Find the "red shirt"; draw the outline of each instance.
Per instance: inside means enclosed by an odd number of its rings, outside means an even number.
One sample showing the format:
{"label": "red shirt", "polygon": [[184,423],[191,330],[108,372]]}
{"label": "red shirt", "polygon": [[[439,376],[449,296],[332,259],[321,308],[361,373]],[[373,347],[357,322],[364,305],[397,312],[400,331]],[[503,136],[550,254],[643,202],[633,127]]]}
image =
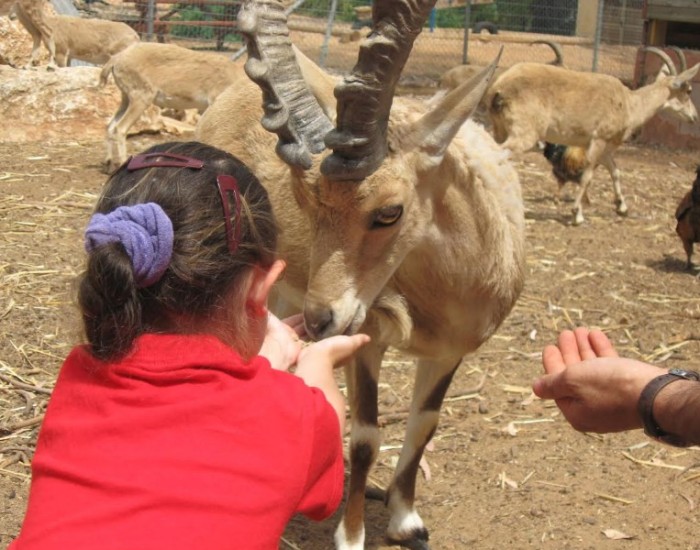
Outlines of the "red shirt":
{"label": "red shirt", "polygon": [[297,511],[319,521],[334,513],[342,497],[344,469],[338,419],[323,394],[289,373],[273,370],[266,359],[258,356],[245,364],[236,352],[212,336],[150,335],[139,337],[131,354],[117,363],[101,363],[83,347],[74,348],[63,365],[41,429],[32,466],[32,480],[27,512],[19,537],[9,546],[13,550],[45,549],[154,550],[276,549],[287,522]]}

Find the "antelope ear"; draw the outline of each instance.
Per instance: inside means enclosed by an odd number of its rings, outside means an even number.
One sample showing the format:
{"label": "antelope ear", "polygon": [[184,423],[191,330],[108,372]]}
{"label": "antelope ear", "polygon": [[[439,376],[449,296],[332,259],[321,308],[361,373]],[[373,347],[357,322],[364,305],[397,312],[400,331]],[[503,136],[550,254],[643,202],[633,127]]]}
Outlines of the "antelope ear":
{"label": "antelope ear", "polygon": [[502,52],[502,47],[492,63],[474,76],[447,94],[432,107],[430,111],[421,117],[413,127],[408,137],[408,145],[419,148],[436,163],[441,161],[449,145],[461,127],[470,117],[478,106],[489,87]]}
{"label": "antelope ear", "polygon": [[339,80],[326,72],[316,64],[295,46],[292,45],[295,56],[303,77],[307,85],[318,102],[321,108],[329,119],[334,121],[336,114],[336,99],[334,93],[334,89]]}
{"label": "antelope ear", "polygon": [[676,77],[673,83],[674,88],[680,88],[684,84],[690,82],[696,75],[700,69],[700,62],[693,67],[684,71]]}

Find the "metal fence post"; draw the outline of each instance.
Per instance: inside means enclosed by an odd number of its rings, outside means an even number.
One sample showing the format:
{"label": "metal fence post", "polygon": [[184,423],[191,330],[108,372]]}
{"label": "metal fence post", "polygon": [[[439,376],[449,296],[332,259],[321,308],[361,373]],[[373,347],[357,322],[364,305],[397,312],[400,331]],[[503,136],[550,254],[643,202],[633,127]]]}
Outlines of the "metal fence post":
{"label": "metal fence post", "polygon": [[146,40],[150,42],[153,40],[154,29],[155,9],[155,0],[148,0],[147,23],[147,27]]}
{"label": "metal fence post", "polygon": [[335,16],[337,8],[337,0],[331,0],[330,11],[328,17],[326,31],[324,37],[323,43],[321,49],[319,59],[319,65],[324,68],[326,59],[328,52],[328,46],[330,39],[332,35],[332,30]]}
{"label": "metal fence post", "polygon": [[465,4],[464,31],[463,48],[462,63],[467,65],[468,61],[468,51],[469,33],[469,29],[471,26],[471,0],[467,0]]}
{"label": "metal fence post", "polygon": [[603,25],[604,4],[605,0],[599,0],[598,7],[594,45],[592,67],[592,72],[597,72],[598,64],[598,58],[601,40],[602,29]]}

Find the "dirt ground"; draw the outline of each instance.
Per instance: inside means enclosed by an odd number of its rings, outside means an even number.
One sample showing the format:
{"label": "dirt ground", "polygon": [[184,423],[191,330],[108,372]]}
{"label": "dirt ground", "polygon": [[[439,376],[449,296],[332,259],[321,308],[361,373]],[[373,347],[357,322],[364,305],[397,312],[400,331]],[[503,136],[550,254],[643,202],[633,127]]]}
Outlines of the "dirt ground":
{"label": "dirt ground", "polygon": [[[679,450],[649,441],[640,431],[603,436],[573,432],[552,404],[532,397],[529,384],[540,371],[540,351],[562,328],[585,324],[604,328],[624,354],[668,366],[697,367],[700,354],[700,279],[685,269],[685,256],[674,230],[673,212],[680,197],[690,187],[699,153],[626,145],[618,154],[630,214],[625,218],[615,215],[607,173],[597,171],[584,226],[570,226],[570,203],[557,200],[556,186],[542,157],[533,153],[518,163],[526,205],[528,254],[526,287],[516,307],[496,336],[460,368],[445,403],[433,450],[426,453],[428,468],[418,481],[417,507],[430,531],[433,549],[570,548],[700,549],[700,448]],[[0,146],[0,516],[0,545],[5,545],[18,533],[26,504],[31,459],[39,423],[61,361],[78,337],[76,314],[72,304],[72,281],[83,260],[81,233],[105,177],[98,169],[103,153],[102,143],[67,141]],[[413,370],[411,361],[394,353],[383,367],[380,400],[384,444],[371,478],[379,487],[387,484],[401,444]],[[281,549],[329,550],[337,519],[318,524],[296,518],[286,531]],[[382,502],[367,501],[367,548],[381,548],[388,518]],[[169,136],[142,136],[129,140],[133,151]]]}

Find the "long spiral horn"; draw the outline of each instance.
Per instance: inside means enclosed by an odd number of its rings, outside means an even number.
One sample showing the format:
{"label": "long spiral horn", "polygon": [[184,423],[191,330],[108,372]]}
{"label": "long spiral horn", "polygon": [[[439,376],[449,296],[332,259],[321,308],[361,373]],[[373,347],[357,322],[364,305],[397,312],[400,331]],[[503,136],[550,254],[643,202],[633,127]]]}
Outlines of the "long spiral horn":
{"label": "long spiral horn", "polygon": [[312,156],[325,150],[324,136],[333,128],[333,124],[323,111],[305,82],[298,64],[291,44],[284,7],[278,0],[253,0],[245,2],[238,14],[239,29],[246,39],[248,56],[245,66],[246,73],[263,90],[263,106],[265,113],[261,123],[265,129],[278,135],[277,154],[288,164],[308,169],[312,164]]}
{"label": "long spiral horn", "polygon": [[326,136],[326,145],[333,149],[333,154],[325,159],[320,169],[328,178],[336,180],[360,180],[372,174],[383,162],[388,150],[387,135],[388,121],[396,85],[416,39],[437,0],[375,0],[372,10],[373,29],[360,48],[358,61],[351,73],[336,87],[337,109],[336,128]]}

